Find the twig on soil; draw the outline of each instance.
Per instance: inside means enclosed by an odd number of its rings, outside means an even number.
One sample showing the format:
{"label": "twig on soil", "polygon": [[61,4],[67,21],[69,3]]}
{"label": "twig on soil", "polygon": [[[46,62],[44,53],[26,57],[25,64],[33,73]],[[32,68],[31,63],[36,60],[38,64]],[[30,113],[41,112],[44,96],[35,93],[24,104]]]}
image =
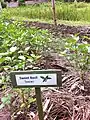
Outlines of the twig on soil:
{"label": "twig on soil", "polygon": [[57,90],[54,88],[48,88],[55,92],[59,93],[63,93],[61,91]]}
{"label": "twig on soil", "polygon": [[46,112],[48,106],[50,102],[50,99],[46,99],[46,102],[43,109],[43,112]]}
{"label": "twig on soil", "polygon": [[47,114],[44,118],[44,120],[46,120],[49,114],[51,109],[52,109],[53,105],[52,103],[47,112]]}

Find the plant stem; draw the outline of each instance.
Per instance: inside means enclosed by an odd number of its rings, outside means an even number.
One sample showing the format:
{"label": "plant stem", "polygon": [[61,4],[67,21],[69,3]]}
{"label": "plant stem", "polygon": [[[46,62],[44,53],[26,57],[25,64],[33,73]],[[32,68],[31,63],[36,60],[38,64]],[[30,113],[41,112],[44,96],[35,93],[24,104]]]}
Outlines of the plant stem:
{"label": "plant stem", "polygon": [[24,92],[22,89],[22,97],[23,103],[25,103]]}

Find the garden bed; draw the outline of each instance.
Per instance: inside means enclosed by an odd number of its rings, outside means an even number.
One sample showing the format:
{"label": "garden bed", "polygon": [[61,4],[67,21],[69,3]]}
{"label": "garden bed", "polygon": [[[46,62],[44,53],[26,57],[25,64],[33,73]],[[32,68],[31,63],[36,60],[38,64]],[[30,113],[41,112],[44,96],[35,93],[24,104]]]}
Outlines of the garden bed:
{"label": "garden bed", "polygon": [[[80,80],[80,76],[78,75],[76,70],[70,65],[69,61],[63,57],[58,55],[58,53],[50,53],[48,54],[46,56],[46,54],[41,57],[34,66],[34,67],[38,67],[41,69],[60,69],[62,72],[62,87],[60,88],[44,88],[42,91],[43,106],[45,106],[47,102],[48,99],[49,101],[46,110],[44,111],[45,116],[45,120],[90,120],[90,71],[87,71],[84,77],[84,80],[85,82],[83,86],[83,81]],[[34,27],[40,29],[48,29],[55,39],[56,38],[60,38],[65,37],[63,38],[69,37],[72,35],[78,34],[82,40],[83,36],[85,38],[83,40],[89,41],[87,42],[90,43],[90,38],[89,40],[90,34],[90,28],[88,25],[87,27],[83,26],[72,26],[60,25],[55,26],[52,24],[43,23],[35,22],[26,22],[25,25],[27,27]],[[35,102],[33,102],[33,104],[31,108],[29,109],[28,114],[33,117],[31,120],[37,120],[36,116],[37,118],[37,107]],[[0,112],[0,120],[10,120],[10,111],[5,108]],[[15,92],[15,96],[12,97],[16,100],[12,100],[13,109],[14,107],[15,109],[15,104],[18,108],[20,98],[19,98],[17,94]],[[15,119],[22,120],[27,120],[31,118],[25,118],[25,116],[23,113],[17,112],[19,114],[15,114]],[[9,115],[8,118],[7,118],[5,112],[6,112]],[[35,93],[31,96],[35,97]],[[31,115],[31,113],[32,111],[34,115]],[[28,69],[30,70],[31,69],[27,67],[27,69]],[[4,113],[3,111],[5,109],[5,111]],[[85,37],[84,36],[86,36],[88,37]]]}

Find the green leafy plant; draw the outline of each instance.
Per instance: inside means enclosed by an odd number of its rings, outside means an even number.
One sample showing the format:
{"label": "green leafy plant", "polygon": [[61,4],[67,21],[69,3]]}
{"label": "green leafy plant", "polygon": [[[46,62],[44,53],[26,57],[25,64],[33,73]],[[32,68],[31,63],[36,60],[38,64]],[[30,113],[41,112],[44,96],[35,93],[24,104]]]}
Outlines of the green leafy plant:
{"label": "green leafy plant", "polygon": [[[14,91],[17,95],[17,97],[19,101],[17,102],[19,103],[16,108],[16,104],[18,103],[14,104],[13,103],[12,101],[11,105],[11,109],[12,109],[11,113],[12,115],[12,119],[14,116],[14,114],[18,115],[18,113],[22,112],[27,118],[28,111],[29,113],[30,104],[34,102],[36,102],[36,98],[31,97],[30,94],[32,89],[30,88],[25,88],[27,89],[21,88],[22,89],[16,88],[18,89],[14,89]],[[14,102],[15,102],[15,101],[14,100]]]}
{"label": "green leafy plant", "polygon": [[72,36],[72,37],[66,40],[65,45],[65,51],[62,53],[65,53],[65,55],[68,59],[79,74],[81,79],[81,81],[82,79],[84,84],[84,75],[86,71],[90,70],[90,65],[89,67],[90,63],[90,43],[89,45],[87,41],[80,40],[78,36]]}
{"label": "green leafy plant", "polygon": [[8,95],[1,98],[2,105],[1,103],[0,108],[1,110],[5,105],[9,105],[11,101],[11,94],[8,94]]}
{"label": "green leafy plant", "polygon": [[[50,40],[50,36],[48,32],[49,31],[43,30],[38,30],[34,28],[31,28],[25,27],[25,23],[20,22],[16,21],[9,20],[5,18],[2,18],[0,22],[0,85],[2,89],[0,90],[6,90],[9,85],[12,89],[12,87],[10,79],[9,74],[11,71],[25,70],[30,69],[34,69],[34,65],[36,62],[41,56],[42,52],[48,49],[48,44]],[[27,113],[26,109],[30,106],[30,103],[35,101],[36,100],[29,96],[31,95],[29,94],[31,89],[15,89],[15,90],[18,94],[18,95],[21,99],[20,103],[19,104],[20,108],[19,106],[16,111],[16,109],[13,110],[12,108],[12,112],[21,111],[21,110],[25,112],[26,115]],[[2,103],[0,108],[2,108],[8,103],[10,103],[10,99],[8,97],[10,96],[7,96],[8,99],[6,99],[6,96],[4,93],[5,97],[2,99]],[[13,89],[12,92],[14,93]]]}
{"label": "green leafy plant", "polygon": [[34,28],[25,28],[22,23],[18,23],[17,21],[10,21],[4,20],[0,25],[0,56],[0,62],[1,68],[0,66],[0,71],[15,70],[26,69],[26,66],[29,66],[35,63],[35,62],[40,56],[42,52],[48,48],[47,43],[48,45],[49,39],[50,39],[47,31],[43,30],[38,30]]}

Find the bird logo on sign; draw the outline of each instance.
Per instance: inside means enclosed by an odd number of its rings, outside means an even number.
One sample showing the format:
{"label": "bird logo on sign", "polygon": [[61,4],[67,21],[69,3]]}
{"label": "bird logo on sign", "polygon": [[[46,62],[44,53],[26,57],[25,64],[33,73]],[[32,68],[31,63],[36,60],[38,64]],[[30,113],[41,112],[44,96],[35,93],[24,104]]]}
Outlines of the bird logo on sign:
{"label": "bird logo on sign", "polygon": [[47,82],[48,79],[50,79],[52,78],[47,75],[46,77],[40,76],[43,80],[43,82]]}

